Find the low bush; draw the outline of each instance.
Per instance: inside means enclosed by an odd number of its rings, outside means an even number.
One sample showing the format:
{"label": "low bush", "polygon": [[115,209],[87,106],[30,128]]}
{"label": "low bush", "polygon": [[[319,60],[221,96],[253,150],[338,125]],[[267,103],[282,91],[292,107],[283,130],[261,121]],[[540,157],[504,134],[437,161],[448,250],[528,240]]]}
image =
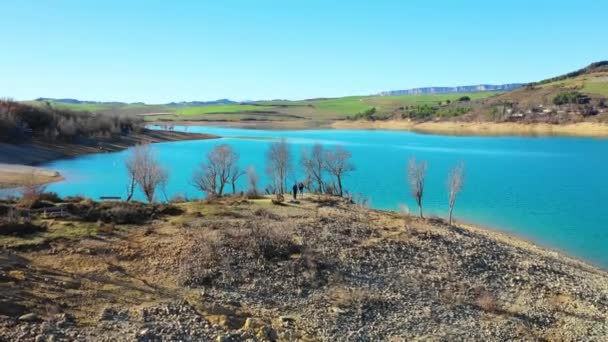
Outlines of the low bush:
{"label": "low bush", "polygon": [[53,192],[45,192],[41,194],[40,193],[39,200],[44,201],[55,203],[59,203],[63,200],[59,197],[57,193]]}
{"label": "low bush", "polygon": [[30,235],[39,232],[45,231],[48,229],[44,226],[36,225],[30,222],[4,222],[0,221],[0,235],[5,236],[9,235],[10,236],[21,236]]}

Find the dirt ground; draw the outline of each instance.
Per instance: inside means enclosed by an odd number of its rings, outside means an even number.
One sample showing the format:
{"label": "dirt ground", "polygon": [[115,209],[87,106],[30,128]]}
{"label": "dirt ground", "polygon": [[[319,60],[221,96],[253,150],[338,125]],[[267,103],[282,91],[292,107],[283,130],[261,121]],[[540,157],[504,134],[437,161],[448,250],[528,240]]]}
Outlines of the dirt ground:
{"label": "dirt ground", "polygon": [[[0,318],[0,337],[25,340],[39,336],[93,340],[121,336],[118,340],[145,340],[142,336],[164,340],[187,336],[199,336],[203,339],[262,340],[343,340],[405,340],[418,338],[479,340],[530,339],[569,340],[587,336],[604,336],[608,331],[608,276],[604,271],[506,235],[472,227],[451,227],[438,220],[424,220],[365,208],[333,198],[309,196],[298,203],[272,204],[269,198],[253,199],[233,198],[214,203],[194,202],[175,204],[183,213],[156,215],[145,224],[121,224],[101,221],[87,222],[75,218],[37,219],[49,228],[44,232],[26,237],[0,236]],[[73,323],[65,327],[56,322],[57,316],[70,317]],[[28,323],[18,318],[33,313],[38,320]]]}

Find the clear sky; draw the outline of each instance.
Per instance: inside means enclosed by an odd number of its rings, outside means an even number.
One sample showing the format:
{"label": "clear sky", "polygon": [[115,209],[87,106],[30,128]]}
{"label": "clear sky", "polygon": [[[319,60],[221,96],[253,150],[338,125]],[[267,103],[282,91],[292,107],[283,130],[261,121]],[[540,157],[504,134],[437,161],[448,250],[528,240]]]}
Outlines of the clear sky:
{"label": "clear sky", "polygon": [[608,59],[608,0],[553,1],[533,0],[488,1],[420,0],[333,1],[329,0],[225,0],[219,1],[103,0],[0,0],[2,11],[0,23],[0,96],[22,100],[40,97],[69,97],[81,99],[158,103],[183,100],[304,98],[370,94],[381,91],[416,87],[521,82],[532,81],[571,71],[598,60]]}

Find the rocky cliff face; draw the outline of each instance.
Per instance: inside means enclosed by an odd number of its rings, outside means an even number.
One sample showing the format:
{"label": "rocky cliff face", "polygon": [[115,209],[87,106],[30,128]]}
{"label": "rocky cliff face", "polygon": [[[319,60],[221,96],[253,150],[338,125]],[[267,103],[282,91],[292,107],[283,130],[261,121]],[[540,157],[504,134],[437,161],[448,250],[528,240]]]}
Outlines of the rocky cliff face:
{"label": "rocky cliff face", "polygon": [[436,94],[463,93],[473,92],[496,91],[508,91],[522,87],[525,84],[519,83],[511,83],[513,84],[491,85],[486,84],[450,87],[430,87],[414,88],[406,90],[395,90],[382,92],[377,95],[384,96],[407,95]]}

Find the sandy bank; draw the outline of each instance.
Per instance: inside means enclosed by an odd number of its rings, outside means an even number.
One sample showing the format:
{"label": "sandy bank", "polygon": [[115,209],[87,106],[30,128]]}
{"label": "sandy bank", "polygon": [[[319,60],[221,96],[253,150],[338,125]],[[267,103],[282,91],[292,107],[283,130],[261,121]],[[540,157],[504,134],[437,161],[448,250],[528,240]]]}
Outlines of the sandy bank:
{"label": "sandy bank", "polygon": [[570,136],[593,137],[608,137],[608,124],[586,122],[562,125],[540,124],[502,123],[470,122],[428,122],[418,123],[409,121],[395,120],[389,120],[387,121],[336,121],[331,124],[331,127],[337,129],[376,129],[407,130],[419,132],[440,134],[457,135],[471,135],[494,136],[514,135],[531,136]]}
{"label": "sandy bank", "polygon": [[56,171],[28,167],[63,158],[70,158],[93,153],[102,153],[119,151],[138,144],[190,140],[197,140],[218,138],[217,136],[206,134],[153,130],[144,130],[143,132],[122,137],[116,140],[104,139],[92,139],[79,143],[56,142],[52,143],[34,140],[30,143],[17,145],[0,143],[0,188],[13,187],[33,182],[40,184],[56,181],[63,179]]}

